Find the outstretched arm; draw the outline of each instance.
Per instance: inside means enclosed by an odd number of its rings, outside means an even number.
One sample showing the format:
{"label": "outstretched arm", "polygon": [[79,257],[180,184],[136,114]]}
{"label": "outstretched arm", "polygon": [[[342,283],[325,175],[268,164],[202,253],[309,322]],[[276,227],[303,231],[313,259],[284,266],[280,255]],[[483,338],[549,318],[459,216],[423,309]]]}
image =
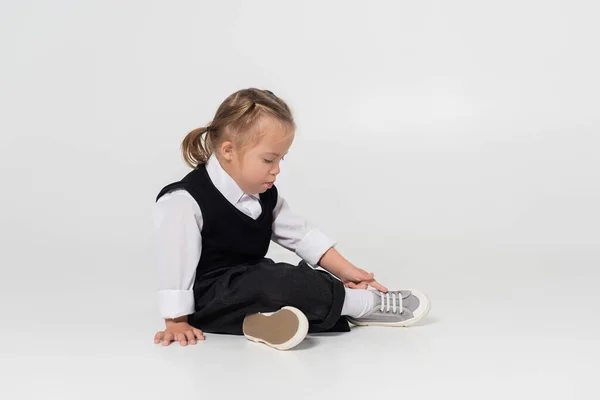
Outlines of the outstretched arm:
{"label": "outstretched arm", "polygon": [[369,285],[379,290],[387,292],[386,288],[373,279],[374,275],[367,272],[355,266],[343,257],[334,247],[336,243],[319,230],[311,227],[305,219],[292,212],[288,204],[279,193],[273,213],[274,218],[272,240],[287,249],[294,252],[312,266],[318,265],[340,279],[346,287],[358,289],[365,288]]}
{"label": "outstretched arm", "polygon": [[388,289],[375,280],[373,273],[369,273],[357,267],[351,263],[345,258],[332,246],[323,256],[319,262],[320,266],[339,278],[343,282],[346,287],[354,289],[366,289],[369,285],[381,291],[386,292],[389,290]]}

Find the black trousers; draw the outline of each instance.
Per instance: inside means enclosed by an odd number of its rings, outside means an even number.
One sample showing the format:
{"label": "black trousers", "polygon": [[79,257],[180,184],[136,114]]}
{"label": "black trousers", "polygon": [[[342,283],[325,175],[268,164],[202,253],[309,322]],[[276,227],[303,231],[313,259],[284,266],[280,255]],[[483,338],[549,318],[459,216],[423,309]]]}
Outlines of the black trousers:
{"label": "black trousers", "polygon": [[301,310],[306,316],[309,322],[309,333],[324,332],[350,332],[348,322],[341,312],[345,297],[345,291],[343,283],[327,272],[313,269],[303,260],[297,265],[273,261],[267,257],[255,264],[246,264],[213,271],[203,275],[195,283],[194,288],[195,306],[196,312],[188,317],[189,324],[209,333],[216,333],[242,335],[242,326],[245,315],[260,312],[274,312],[285,306],[292,306]]}

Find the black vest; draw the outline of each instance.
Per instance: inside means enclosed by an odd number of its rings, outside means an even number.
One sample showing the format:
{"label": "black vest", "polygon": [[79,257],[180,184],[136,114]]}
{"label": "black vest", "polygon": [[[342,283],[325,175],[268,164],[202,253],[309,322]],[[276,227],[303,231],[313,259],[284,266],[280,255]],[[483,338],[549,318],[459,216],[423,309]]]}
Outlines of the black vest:
{"label": "black vest", "polygon": [[272,233],[273,211],[278,199],[277,190],[275,186],[260,194],[260,200],[262,207],[262,214],[255,220],[245,214],[228,201],[220,191],[213,184],[207,172],[206,165],[202,164],[189,173],[180,181],[172,183],[164,187],[157,196],[156,201],[165,194],[177,188],[182,188],[188,191],[200,207],[203,219],[202,238],[202,250],[196,273],[196,279],[209,272],[232,266],[257,262],[264,258],[268,250]]}

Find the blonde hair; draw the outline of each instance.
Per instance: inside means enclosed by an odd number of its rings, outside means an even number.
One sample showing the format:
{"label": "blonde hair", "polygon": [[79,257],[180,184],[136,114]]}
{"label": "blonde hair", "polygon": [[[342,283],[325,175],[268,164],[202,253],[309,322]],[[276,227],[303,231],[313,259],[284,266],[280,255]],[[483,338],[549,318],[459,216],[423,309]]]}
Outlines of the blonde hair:
{"label": "blonde hair", "polygon": [[195,129],[188,133],[183,140],[181,146],[182,153],[185,163],[192,168],[197,168],[198,165],[204,164],[222,143],[228,140],[243,148],[252,143],[256,143],[260,137],[261,131],[257,129],[260,118],[266,116],[271,117],[282,123],[287,128],[288,132],[294,132],[296,127],[291,110],[285,102],[270,91],[253,88],[248,88],[236,92],[227,97],[218,108],[212,122],[205,127]]}

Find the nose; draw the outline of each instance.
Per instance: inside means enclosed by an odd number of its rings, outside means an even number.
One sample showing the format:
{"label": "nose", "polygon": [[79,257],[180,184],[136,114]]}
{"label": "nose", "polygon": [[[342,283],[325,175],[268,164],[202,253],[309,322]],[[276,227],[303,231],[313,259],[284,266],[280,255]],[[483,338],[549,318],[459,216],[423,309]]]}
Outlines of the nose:
{"label": "nose", "polygon": [[280,172],[280,167],[278,162],[272,170],[271,169],[271,174],[277,176]]}

